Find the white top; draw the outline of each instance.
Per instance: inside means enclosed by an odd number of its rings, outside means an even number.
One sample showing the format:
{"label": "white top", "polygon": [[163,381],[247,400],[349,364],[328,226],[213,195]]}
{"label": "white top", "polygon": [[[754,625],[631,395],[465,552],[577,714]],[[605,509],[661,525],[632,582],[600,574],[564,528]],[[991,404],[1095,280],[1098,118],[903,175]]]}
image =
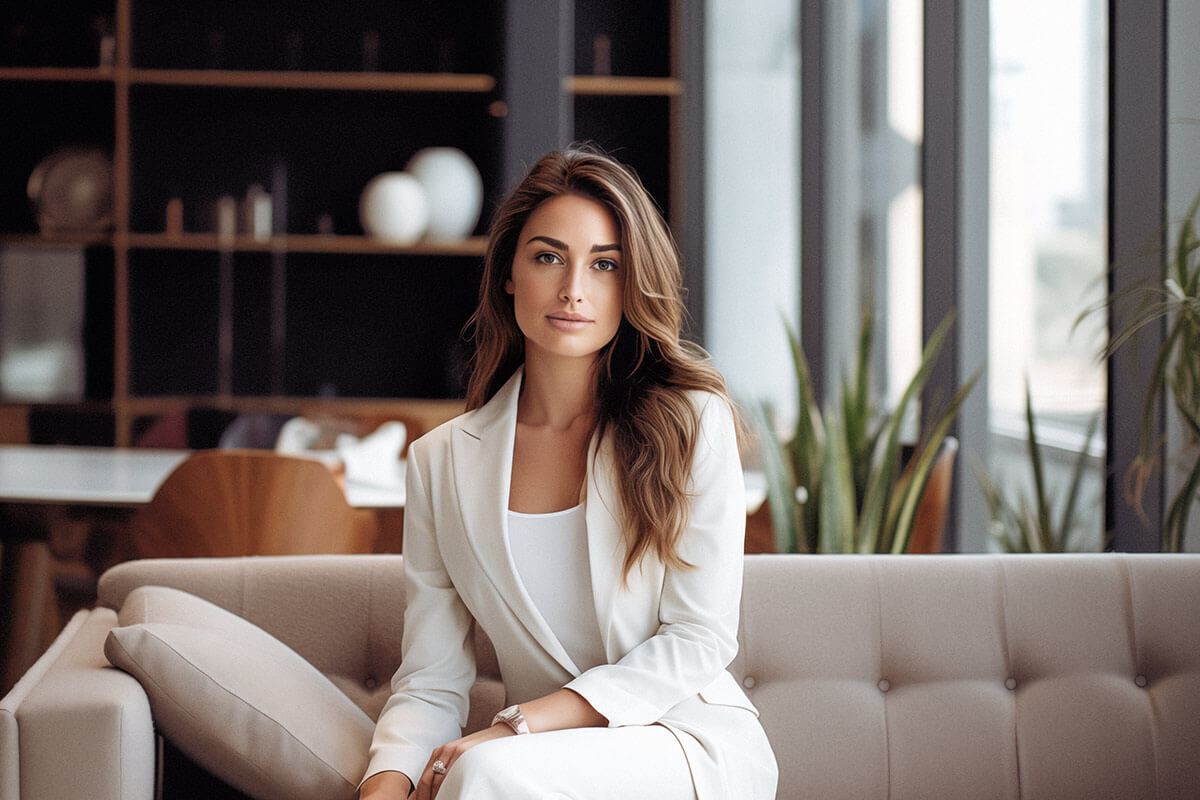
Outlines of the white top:
{"label": "white top", "polygon": [[594,604],[587,545],[585,507],[581,504],[570,509],[546,514],[529,514],[508,511],[510,547],[517,570],[529,595],[540,613],[581,672],[607,662]]}

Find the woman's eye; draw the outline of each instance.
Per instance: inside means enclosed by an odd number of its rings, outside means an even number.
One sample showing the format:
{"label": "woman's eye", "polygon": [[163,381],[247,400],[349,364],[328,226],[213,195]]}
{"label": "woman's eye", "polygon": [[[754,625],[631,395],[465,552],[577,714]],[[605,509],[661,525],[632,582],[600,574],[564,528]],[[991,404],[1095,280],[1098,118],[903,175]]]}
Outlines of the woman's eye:
{"label": "woman's eye", "polygon": [[620,267],[615,261],[604,259],[596,262],[595,267],[601,271],[616,271]]}
{"label": "woman's eye", "polygon": [[559,262],[557,255],[550,253],[541,253],[535,256],[535,261],[544,264],[554,264]]}

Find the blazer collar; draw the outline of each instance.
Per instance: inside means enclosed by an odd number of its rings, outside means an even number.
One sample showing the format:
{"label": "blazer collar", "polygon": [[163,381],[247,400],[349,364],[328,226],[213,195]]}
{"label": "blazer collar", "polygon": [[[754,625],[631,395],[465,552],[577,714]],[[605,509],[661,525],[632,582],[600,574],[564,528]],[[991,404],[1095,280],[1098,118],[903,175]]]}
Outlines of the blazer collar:
{"label": "blazer collar", "polygon": [[523,379],[523,368],[519,368],[488,403],[454,423],[451,443],[454,477],[466,536],[482,568],[513,615],[560,665],[574,676],[580,672],[539,612],[526,591],[515,566],[509,545],[508,511],[518,400]]}

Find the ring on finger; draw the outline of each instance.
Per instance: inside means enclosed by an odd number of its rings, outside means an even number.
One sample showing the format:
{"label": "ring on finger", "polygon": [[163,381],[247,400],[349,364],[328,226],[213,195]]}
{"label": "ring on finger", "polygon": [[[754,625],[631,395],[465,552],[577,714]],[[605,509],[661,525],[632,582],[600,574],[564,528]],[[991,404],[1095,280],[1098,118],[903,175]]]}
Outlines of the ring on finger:
{"label": "ring on finger", "polygon": [[445,775],[447,772],[447,765],[441,760],[435,760],[431,767],[432,772],[439,775]]}

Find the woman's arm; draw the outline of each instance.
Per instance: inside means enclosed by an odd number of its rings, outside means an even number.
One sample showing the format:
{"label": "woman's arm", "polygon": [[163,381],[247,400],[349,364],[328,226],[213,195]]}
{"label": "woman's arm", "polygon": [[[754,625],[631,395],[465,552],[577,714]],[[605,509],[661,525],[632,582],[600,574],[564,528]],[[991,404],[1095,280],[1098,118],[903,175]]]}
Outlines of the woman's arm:
{"label": "woman's arm", "polygon": [[392,693],[379,716],[371,747],[367,776],[389,772],[417,778],[425,766],[431,749],[460,736],[467,717],[469,691],[476,678],[473,643],[471,637],[472,619],[449,576],[435,540],[433,512],[429,483],[429,447],[438,446],[425,440],[414,442],[409,451],[403,549],[406,599],[402,648],[403,662],[392,679]]}
{"label": "woman's arm", "polygon": [[413,786],[407,776],[402,773],[393,771],[386,771],[377,773],[364,781],[359,791],[359,800],[405,800],[412,791]]}
{"label": "woman's arm", "polygon": [[[599,727],[607,724],[607,720],[601,715],[580,695],[568,689],[561,689],[543,697],[521,703],[520,708],[531,733],[583,727]],[[497,722],[488,728],[446,743],[433,751],[415,787],[414,800],[430,800],[435,797],[444,775],[452,769],[455,761],[474,746],[493,739],[516,735],[512,727],[503,722]],[[389,794],[369,795],[363,793],[362,800],[397,800],[403,795]],[[441,763],[442,772],[434,771],[434,764]],[[407,785],[407,778],[403,784],[396,782],[395,786]],[[368,788],[364,782],[363,791]],[[385,775],[399,773],[381,773]]]}

